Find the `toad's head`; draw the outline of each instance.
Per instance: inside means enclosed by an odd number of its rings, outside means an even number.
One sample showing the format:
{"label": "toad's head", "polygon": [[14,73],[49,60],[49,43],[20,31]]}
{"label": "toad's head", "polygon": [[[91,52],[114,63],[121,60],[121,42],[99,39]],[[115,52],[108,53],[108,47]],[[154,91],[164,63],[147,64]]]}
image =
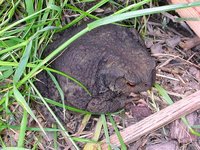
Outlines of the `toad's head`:
{"label": "toad's head", "polygon": [[133,92],[136,93],[140,92],[145,91],[151,88],[155,81],[155,61],[151,58],[150,57],[145,59],[145,60],[138,62],[137,62],[133,60],[129,60],[117,58],[116,57],[111,60],[113,61],[107,61],[104,68],[104,72],[105,76],[104,80],[105,86],[109,88],[111,90],[116,92],[129,93]]}

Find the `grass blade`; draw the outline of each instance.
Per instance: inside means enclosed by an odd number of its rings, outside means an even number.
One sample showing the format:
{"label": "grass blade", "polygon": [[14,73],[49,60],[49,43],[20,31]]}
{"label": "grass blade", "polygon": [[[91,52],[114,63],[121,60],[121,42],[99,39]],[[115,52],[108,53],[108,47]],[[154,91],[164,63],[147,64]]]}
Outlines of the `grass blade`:
{"label": "grass blade", "polygon": [[134,10],[142,6],[147,3],[151,2],[151,0],[143,0],[143,1],[136,3],[135,3],[124,8],[119,10],[120,11],[115,12],[114,15],[123,13],[131,9],[135,9]]}
{"label": "grass blade", "polygon": [[34,12],[34,8],[33,7],[34,5],[32,0],[25,0],[26,7],[26,11],[28,14],[29,15],[33,14]]}
{"label": "grass blade", "polygon": [[72,138],[73,140],[77,142],[88,143],[96,143],[97,145],[98,142],[94,140],[85,138],[73,137]]}
{"label": "grass blade", "polygon": [[28,114],[26,110],[24,109],[23,117],[21,123],[19,137],[18,143],[18,147],[23,147],[24,146],[25,136],[26,129],[27,123]]}
{"label": "grass blade", "polygon": [[159,93],[168,104],[170,105],[174,103],[172,99],[171,99],[167,93],[167,91],[160,86],[160,85],[156,83],[155,85],[154,83],[155,88],[157,89]]}
{"label": "grass blade", "polygon": [[21,59],[20,60],[19,65],[16,70],[13,78],[15,84],[16,83],[17,83],[21,77],[24,72],[25,69],[28,62],[29,57],[30,57],[32,45],[32,39],[27,45],[25,49],[24,53]]}
{"label": "grass blade", "polygon": [[121,149],[126,150],[127,150],[127,148],[123,140],[122,136],[121,136],[116,124],[115,123],[115,122],[110,114],[107,116],[109,116],[110,122],[111,122],[116,134],[117,134],[118,139],[119,139],[121,145]]}
{"label": "grass blade", "polygon": [[[92,139],[93,140],[98,141],[98,140],[100,136],[102,125],[102,120],[99,118],[97,123],[95,129]],[[99,143],[88,143],[84,146],[83,150],[92,150],[99,149],[100,146]]]}
{"label": "grass blade", "polygon": [[6,67],[3,66],[1,67],[0,68],[0,73],[1,71],[0,76],[0,82],[6,79],[12,75],[14,71],[12,67],[10,66],[4,66]]}
{"label": "grass blade", "polygon": [[63,104],[64,104],[64,91],[63,93],[62,89],[59,84],[55,77],[51,72],[47,71],[48,74],[55,85],[59,93]]}
{"label": "grass blade", "polygon": [[14,45],[5,49],[4,49],[0,51],[0,55],[8,52],[13,50],[27,45],[28,41],[29,40],[25,41],[16,45]]}
{"label": "grass blade", "polygon": [[103,123],[104,132],[106,139],[106,141],[108,145],[108,150],[111,150],[110,141],[110,137],[109,136],[107,124],[105,114],[101,114],[102,123]]}
{"label": "grass blade", "polygon": [[90,121],[91,115],[92,114],[88,114],[84,115],[84,118],[83,118],[80,126],[76,134],[76,135],[80,135],[85,128],[88,123],[89,119]]}
{"label": "grass blade", "polygon": [[174,10],[179,9],[191,7],[198,6],[200,6],[200,2],[191,2],[193,3],[183,4],[179,4],[163,6],[151,8],[145,9],[134,11],[129,12],[115,15],[108,16],[93,22],[89,24],[88,23],[88,28],[91,30],[97,27],[108,24],[116,22],[121,21],[132,18],[141,16],[153,14],[162,12]]}
{"label": "grass blade", "polygon": [[15,85],[14,85],[13,89],[15,98],[20,105],[28,112],[31,116],[38,124],[44,134],[46,135],[46,133],[41,125],[32,111],[26,102],[24,98],[18,90]]}
{"label": "grass blade", "polygon": [[5,148],[6,146],[1,137],[0,135],[0,143],[2,148]]}
{"label": "grass blade", "polygon": [[52,4],[49,4],[48,7],[49,8],[53,10],[55,10],[59,12],[59,14],[62,10],[60,7]]}
{"label": "grass blade", "polygon": [[[54,132],[53,137],[53,144],[54,142],[53,146],[54,144],[54,149],[58,149],[58,143],[57,142],[58,136],[57,132]],[[53,127],[54,128],[58,127],[54,124]]]}

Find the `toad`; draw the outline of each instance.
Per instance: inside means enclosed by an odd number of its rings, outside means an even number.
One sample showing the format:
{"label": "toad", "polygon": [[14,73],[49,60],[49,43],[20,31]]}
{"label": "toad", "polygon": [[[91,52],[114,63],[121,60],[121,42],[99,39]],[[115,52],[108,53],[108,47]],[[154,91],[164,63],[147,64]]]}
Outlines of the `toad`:
{"label": "toad", "polygon": [[[151,88],[155,80],[155,60],[151,57],[139,35],[135,29],[131,29],[115,25],[106,25],[90,31],[78,39],[66,48],[64,52],[57,57],[50,65],[52,68],[66,73],[79,81],[90,91],[91,95],[90,95],[76,83],[67,78],[57,74],[54,74],[64,94],[64,99],[67,105],[86,110],[95,113],[105,113],[118,111],[124,107],[126,102],[130,97],[130,92],[136,93],[145,91]],[[43,71],[37,77],[42,82],[37,82],[37,87],[43,96],[61,102],[61,98],[56,87],[47,72]],[[83,29],[86,25],[82,25],[74,29],[67,30],[59,34],[54,42],[47,46],[44,57],[45,56],[50,53],[71,37]]]}

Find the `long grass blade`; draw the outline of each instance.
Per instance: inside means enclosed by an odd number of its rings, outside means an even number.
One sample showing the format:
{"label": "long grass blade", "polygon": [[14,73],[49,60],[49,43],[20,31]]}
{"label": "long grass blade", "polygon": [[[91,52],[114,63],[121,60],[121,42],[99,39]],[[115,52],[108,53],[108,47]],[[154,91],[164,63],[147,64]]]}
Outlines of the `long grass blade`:
{"label": "long grass blade", "polygon": [[[122,136],[121,136],[116,124],[115,123],[115,122],[110,114],[107,116],[109,116],[110,122],[111,122],[116,134],[117,134],[117,136],[119,140],[121,145],[121,149],[126,150],[127,150],[127,148],[123,140]],[[114,145],[110,145],[113,146],[114,148]]]}
{"label": "long grass blade", "polygon": [[27,125],[27,121],[28,115],[27,111],[24,109],[23,116],[21,123],[19,137],[18,143],[18,147],[24,147],[25,135]]}
{"label": "long grass blade", "polygon": [[24,72],[25,69],[28,62],[29,57],[30,57],[32,45],[32,39],[27,45],[25,49],[24,53],[19,63],[19,65],[16,70],[13,78],[15,84],[16,83],[17,83],[21,77]]}
{"label": "long grass blade", "polygon": [[174,10],[179,9],[191,7],[198,6],[200,6],[200,2],[191,2],[193,3],[183,4],[179,4],[163,6],[151,8],[145,9],[134,11],[129,12],[115,15],[113,15],[106,17],[103,18],[95,21],[89,24],[88,23],[88,28],[91,30],[97,27],[108,24],[121,21],[132,18],[141,16],[153,14],[162,12]]}
{"label": "long grass blade", "polygon": [[46,133],[41,125],[32,111],[29,106],[26,102],[24,98],[20,92],[18,90],[14,84],[14,90],[13,88],[14,94],[14,95],[17,101],[22,107],[23,108],[28,112],[31,116],[38,124],[44,134],[46,135]]}
{"label": "long grass blade", "polygon": [[105,137],[106,137],[106,141],[109,146],[108,145],[108,150],[111,150],[110,141],[110,137],[109,136],[107,124],[105,114],[101,114],[101,117],[103,125]]}

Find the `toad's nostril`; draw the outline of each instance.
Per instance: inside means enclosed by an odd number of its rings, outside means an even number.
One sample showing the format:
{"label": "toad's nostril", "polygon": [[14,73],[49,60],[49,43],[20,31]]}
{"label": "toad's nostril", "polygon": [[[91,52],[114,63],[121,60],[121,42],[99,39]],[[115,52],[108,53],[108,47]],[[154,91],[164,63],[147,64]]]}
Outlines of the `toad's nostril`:
{"label": "toad's nostril", "polygon": [[153,83],[151,82],[147,82],[149,83],[145,83],[144,86],[148,88],[152,87],[153,85]]}

